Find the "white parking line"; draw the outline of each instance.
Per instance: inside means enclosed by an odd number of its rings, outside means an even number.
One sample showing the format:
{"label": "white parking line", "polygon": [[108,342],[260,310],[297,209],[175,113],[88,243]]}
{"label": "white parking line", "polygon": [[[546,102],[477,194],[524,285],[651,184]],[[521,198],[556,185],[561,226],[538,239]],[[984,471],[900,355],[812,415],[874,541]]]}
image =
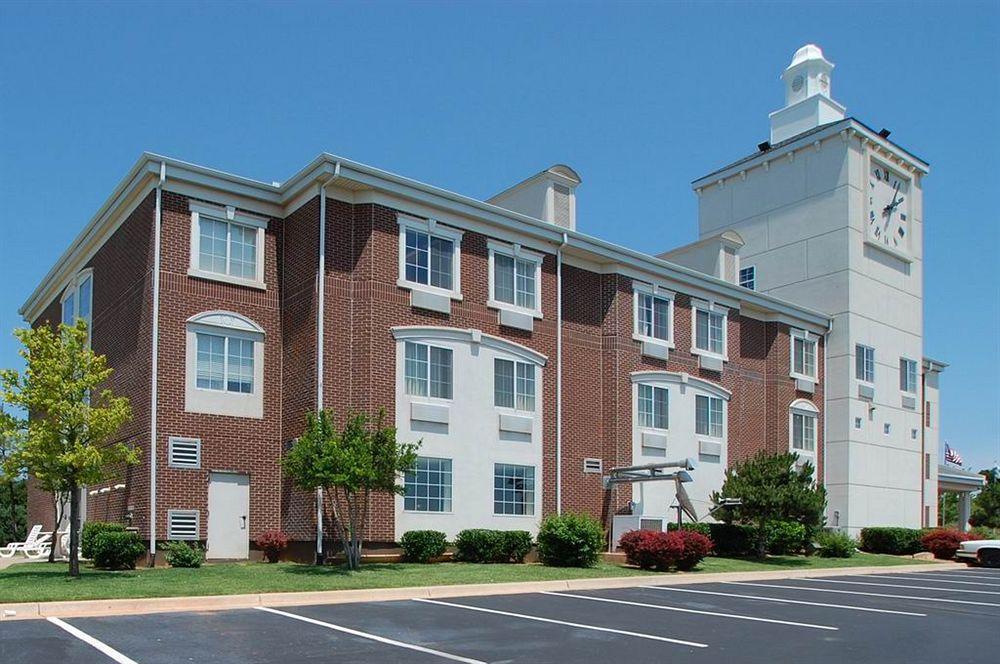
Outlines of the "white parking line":
{"label": "white parking line", "polygon": [[805,578],[796,580],[810,582],[828,583],[852,585],[858,585],[915,589],[925,590],[980,594],[1000,595],[1000,592],[994,591],[989,591],[962,589],[945,588],[900,584],[896,584],[873,582],[838,580],[818,578]]}
{"label": "white parking line", "polygon": [[905,576],[896,574],[892,575],[887,575],[867,574],[863,578],[888,579],[892,580],[897,579],[905,581],[915,581],[926,582],[945,583],[965,585],[1000,587],[1000,583],[988,583],[980,581],[963,581],[955,580],[950,578],[942,579],[912,576]]}
{"label": "white parking line", "polygon": [[946,578],[965,578],[972,579],[995,580],[1000,581],[1000,575],[995,576],[987,575],[980,575],[962,572],[914,572],[909,574],[925,576],[930,576]]}
{"label": "white parking line", "polygon": [[120,664],[137,664],[137,662],[104,643],[56,617],[48,617],[47,620],[51,623],[57,626],[101,652]]}
{"label": "white parking line", "polygon": [[467,664],[488,664],[482,661],[455,655],[410,643],[403,642],[369,633],[363,632],[338,625],[267,607],[253,607],[259,610],[316,625],[389,645],[433,655],[442,658]]}
{"label": "white parking line", "polygon": [[647,608],[735,619],[769,623],[816,629],[838,631],[837,627],[749,616],[669,606],[599,597],[547,591],[540,591],[540,594],[563,597],[612,603]]}
{"label": "white parking line", "polygon": [[642,586],[645,588],[653,590],[680,592],[714,595],[728,597],[775,602],[780,603],[795,604],[859,611],[921,617],[926,617],[927,614],[922,613],[843,605],[788,599],[751,595],[734,594],[715,591],[698,590],[666,586]]}
{"label": "white parking line", "polygon": [[513,617],[595,631],[617,634],[663,642],[666,642],[698,648],[707,648],[707,644],[665,637],[610,628],[564,621],[537,616],[479,607],[428,599],[416,598],[411,601],[432,604]]}
{"label": "white parking line", "polygon": [[769,584],[750,582],[720,582],[729,585],[762,587],[801,591],[809,591],[833,593],[886,598],[949,603],[980,606],[1000,607],[999,603],[980,602],[942,598],[911,596],[843,590],[824,588],[816,588],[786,585]]}

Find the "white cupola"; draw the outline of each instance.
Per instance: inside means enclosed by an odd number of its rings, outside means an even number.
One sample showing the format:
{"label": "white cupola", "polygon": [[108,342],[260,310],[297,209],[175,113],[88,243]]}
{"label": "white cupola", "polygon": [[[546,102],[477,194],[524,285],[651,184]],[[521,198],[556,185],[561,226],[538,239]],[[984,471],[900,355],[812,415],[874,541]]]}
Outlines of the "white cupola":
{"label": "white cupola", "polygon": [[785,85],[785,107],[770,114],[771,128],[770,141],[772,145],[824,124],[844,119],[847,109],[831,98],[831,73],[834,65],[824,57],[822,50],[814,44],[807,44],[796,51],[789,66],[785,69],[781,77]]}

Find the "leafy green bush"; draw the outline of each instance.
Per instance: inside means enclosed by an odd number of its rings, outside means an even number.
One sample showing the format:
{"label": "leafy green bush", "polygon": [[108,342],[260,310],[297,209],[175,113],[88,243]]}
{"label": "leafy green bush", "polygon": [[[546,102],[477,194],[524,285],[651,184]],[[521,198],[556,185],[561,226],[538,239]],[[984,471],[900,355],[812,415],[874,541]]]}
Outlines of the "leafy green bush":
{"label": "leafy green bush", "polygon": [[853,556],[858,543],[846,533],[835,531],[822,531],[816,535],[815,540],[820,547],[817,554],[821,557],[830,558],[848,558]]}
{"label": "leafy green bush", "polygon": [[521,563],[532,547],[532,536],[526,531],[507,531],[484,529],[467,529],[458,533],[455,542],[458,559],[468,562],[489,563],[506,563],[510,562]]}
{"label": "leafy green bush", "polygon": [[805,545],[807,530],[803,524],[792,521],[776,521],[768,524],[766,530],[766,550],[773,555],[785,555],[799,553]]}
{"label": "leafy green bush", "polygon": [[[686,523],[682,525],[682,530],[694,532],[707,536],[713,542],[713,554],[724,557],[739,557],[746,556],[752,553],[755,540],[753,527],[744,525],[720,523]],[[668,523],[668,531],[677,531],[677,523]]]}
{"label": "leafy green bush", "polygon": [[171,567],[180,568],[199,568],[204,561],[204,551],[198,543],[190,544],[184,541],[168,541],[161,544],[166,554],[166,560]]}
{"label": "leafy green bush", "polygon": [[433,530],[412,530],[404,533],[400,541],[404,554],[405,559],[412,562],[426,563],[443,555],[447,547],[446,534],[442,532]]}
{"label": "leafy green bush", "polygon": [[591,567],[596,564],[605,545],[605,539],[602,525],[597,519],[585,514],[568,513],[559,516],[551,515],[543,520],[537,537],[539,558],[546,565],[566,567]]}
{"label": "leafy green bush", "polygon": [[913,554],[924,550],[920,539],[924,533],[919,529],[891,527],[868,527],[861,530],[860,548],[866,552],[898,555]]}
{"label": "leafy green bush", "polygon": [[94,555],[94,541],[97,535],[104,532],[125,532],[125,527],[122,523],[94,521],[88,521],[83,524],[81,533],[80,546],[82,558],[93,559]]}
{"label": "leafy green bush", "polygon": [[92,540],[92,549],[94,566],[103,569],[134,569],[136,560],[146,552],[146,547],[137,533],[131,532],[110,530],[97,534]]}

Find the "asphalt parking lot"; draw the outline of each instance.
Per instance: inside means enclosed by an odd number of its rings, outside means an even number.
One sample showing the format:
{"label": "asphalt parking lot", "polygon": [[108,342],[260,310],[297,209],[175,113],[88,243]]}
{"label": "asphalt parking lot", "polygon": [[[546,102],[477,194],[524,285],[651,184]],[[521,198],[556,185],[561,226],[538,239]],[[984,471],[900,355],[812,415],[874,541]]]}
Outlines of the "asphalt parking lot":
{"label": "asphalt parking lot", "polygon": [[472,664],[490,662],[570,663],[575,662],[789,662],[990,662],[1000,644],[1000,570],[970,569],[729,583],[705,583],[671,586],[385,602],[83,618],[13,621],[0,624],[0,662],[242,662],[464,662]]}

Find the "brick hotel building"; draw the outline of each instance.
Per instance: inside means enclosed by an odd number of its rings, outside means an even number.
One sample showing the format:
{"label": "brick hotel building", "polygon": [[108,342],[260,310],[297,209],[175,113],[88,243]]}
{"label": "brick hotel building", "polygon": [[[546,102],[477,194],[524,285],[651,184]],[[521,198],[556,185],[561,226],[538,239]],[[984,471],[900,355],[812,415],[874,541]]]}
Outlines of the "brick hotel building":
{"label": "brick hotel building", "polygon": [[[307,412],[327,407],[342,420],[349,411],[385,408],[402,441],[422,440],[417,468],[406,476],[406,496],[377,496],[368,533],[372,543],[392,543],[407,529],[432,528],[453,534],[468,526],[536,530],[542,516],[559,511],[588,511],[612,527],[615,516],[629,512],[650,527],[662,526],[672,515],[673,486],[663,482],[620,486],[609,496],[602,481],[611,468],[689,458],[698,462],[687,490],[701,516],[727,465],[760,451],[794,450],[817,466],[817,478],[831,489],[830,524],[852,529],[868,523],[930,520],[937,494],[925,491],[937,445],[927,401],[935,398],[940,363],[921,361],[920,344],[885,342],[871,359],[853,335],[881,336],[852,325],[852,303],[832,304],[828,298],[853,296],[850,270],[834,269],[836,257],[859,262],[876,250],[877,269],[902,270],[895,290],[904,292],[920,252],[919,232],[904,233],[906,249],[882,247],[864,231],[870,160],[910,186],[909,231],[920,223],[918,183],[927,165],[843,112],[820,84],[808,95],[789,76],[787,108],[772,114],[772,140],[744,159],[695,183],[701,206],[699,241],[657,256],[616,246],[576,230],[576,191],[581,179],[566,165],[553,166],[483,202],[325,153],[283,183],[268,184],[149,153],[142,156],[21,309],[26,321],[37,326],[83,317],[91,324],[91,346],[115,368],[110,387],[133,403],[134,417],[120,435],[142,449],[142,461],[112,483],[83,489],[86,519],[127,521],[152,543],[168,539],[203,539],[211,558],[245,558],[263,530],[283,528],[305,555],[330,528],[330,514],[282,475],[279,458],[304,427]],[[852,476],[869,443],[851,440],[856,420],[882,436],[881,478]],[[813,84],[829,74],[828,62],[806,46],[787,70]],[[29,520],[52,527],[51,499],[29,484]],[[862,495],[873,482],[887,489],[874,498]],[[901,505],[878,515],[870,505]]]}

